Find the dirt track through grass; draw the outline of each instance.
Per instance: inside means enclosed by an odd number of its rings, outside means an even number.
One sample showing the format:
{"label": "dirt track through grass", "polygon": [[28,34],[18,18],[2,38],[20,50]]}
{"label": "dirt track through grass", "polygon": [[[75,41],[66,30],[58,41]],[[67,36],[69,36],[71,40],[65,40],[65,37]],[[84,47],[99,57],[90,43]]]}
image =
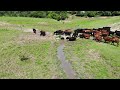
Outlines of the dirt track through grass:
{"label": "dirt track through grass", "polygon": [[69,80],[70,79],[76,79],[76,76],[74,75],[76,75],[73,69],[72,68],[71,64],[65,59],[65,56],[63,51],[64,47],[64,41],[61,41],[61,43],[57,50],[57,54],[58,58],[61,62],[61,66],[65,72]]}

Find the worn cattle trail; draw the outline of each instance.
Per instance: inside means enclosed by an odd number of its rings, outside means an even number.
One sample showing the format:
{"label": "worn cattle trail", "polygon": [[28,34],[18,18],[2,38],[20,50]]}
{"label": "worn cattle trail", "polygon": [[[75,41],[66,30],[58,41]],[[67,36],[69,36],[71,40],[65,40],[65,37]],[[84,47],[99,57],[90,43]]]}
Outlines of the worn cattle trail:
{"label": "worn cattle trail", "polygon": [[61,66],[65,72],[69,80],[70,79],[76,79],[75,74],[75,73],[72,69],[72,68],[70,64],[66,59],[65,61],[65,56],[63,50],[64,46],[64,42],[62,41],[61,45],[58,47],[57,52],[58,58],[61,62]]}

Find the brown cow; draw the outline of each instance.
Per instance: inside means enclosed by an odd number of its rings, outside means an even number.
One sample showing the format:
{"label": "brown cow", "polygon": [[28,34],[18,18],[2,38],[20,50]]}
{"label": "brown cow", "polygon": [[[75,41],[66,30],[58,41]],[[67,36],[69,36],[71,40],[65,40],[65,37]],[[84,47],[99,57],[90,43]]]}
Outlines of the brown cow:
{"label": "brown cow", "polygon": [[98,41],[98,42],[102,41],[102,35],[101,31],[97,31],[99,30],[93,32],[94,40]]}
{"label": "brown cow", "polygon": [[72,31],[71,29],[66,29],[68,30],[64,30],[64,34],[67,35],[71,35]]}
{"label": "brown cow", "polygon": [[113,44],[114,46],[114,43],[117,43],[117,46],[119,46],[119,38],[117,36],[113,36],[111,40],[111,41]]}
{"label": "brown cow", "polygon": [[83,33],[83,37],[86,39],[90,39],[90,34]]}
{"label": "brown cow", "polygon": [[93,30],[91,29],[84,29],[83,32],[84,33],[92,35]]}
{"label": "brown cow", "polygon": [[112,42],[113,46],[115,42],[116,44],[117,42],[117,46],[119,46],[119,38],[117,36],[109,37],[107,36],[102,38],[106,41],[104,42]]}
{"label": "brown cow", "polygon": [[103,38],[105,42],[111,42],[112,40],[112,38],[108,36],[104,36]]}
{"label": "brown cow", "polygon": [[102,40],[102,36],[98,34],[96,34],[95,37],[95,41],[101,42]]}
{"label": "brown cow", "polygon": [[102,36],[109,36],[109,32],[108,31],[103,29],[102,31],[101,29]]}

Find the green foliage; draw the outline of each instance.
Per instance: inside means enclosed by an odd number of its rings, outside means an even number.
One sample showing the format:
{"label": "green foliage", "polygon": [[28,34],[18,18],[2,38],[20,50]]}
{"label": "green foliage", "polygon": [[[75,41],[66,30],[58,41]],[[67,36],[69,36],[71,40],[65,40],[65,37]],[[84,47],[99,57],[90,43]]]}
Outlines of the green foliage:
{"label": "green foliage", "polygon": [[82,16],[80,17],[86,16],[86,13],[83,11],[78,11],[76,14],[76,16]]}
{"label": "green foliage", "polygon": [[89,17],[93,17],[97,16],[97,12],[95,11],[86,11],[86,15]]}
{"label": "green foliage", "polygon": [[41,18],[45,18],[46,16],[46,12],[44,11],[34,11],[32,12],[31,12],[29,16],[32,17]]}
{"label": "green foliage", "polygon": [[0,11],[0,16],[12,16],[19,17],[17,16],[25,17],[29,17],[42,18],[46,18],[46,17],[58,20],[58,21],[61,20],[65,20],[68,16],[67,17],[67,12],[65,11]]}
{"label": "green foliage", "polygon": [[50,18],[57,20],[57,21],[64,20],[67,18],[68,18],[68,14],[79,16],[84,17],[82,16],[88,17],[103,16],[119,16],[120,15],[120,11],[0,11],[0,16],[11,16],[20,17],[18,16],[23,17],[28,17],[43,18],[47,18],[45,17]]}

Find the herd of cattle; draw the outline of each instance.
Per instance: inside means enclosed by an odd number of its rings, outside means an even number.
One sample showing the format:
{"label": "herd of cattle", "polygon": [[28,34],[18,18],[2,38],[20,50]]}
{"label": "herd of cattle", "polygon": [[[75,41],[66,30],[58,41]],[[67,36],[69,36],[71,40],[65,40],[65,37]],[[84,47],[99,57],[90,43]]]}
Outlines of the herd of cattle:
{"label": "herd of cattle", "polygon": [[[46,34],[46,32],[41,30],[40,32],[40,36],[45,36]],[[36,33],[36,29],[33,28],[33,33],[37,34]]]}
{"label": "herd of cattle", "polygon": [[[59,35],[62,37],[60,39],[62,40],[67,39],[69,41],[75,41],[77,37],[78,39],[78,37],[81,38],[90,39],[90,37],[93,37],[93,41],[94,40],[98,42],[101,42],[103,40],[106,42],[108,42],[114,45],[114,43],[117,43],[117,47],[119,44],[120,31],[115,30],[117,31],[111,31],[110,28],[112,27],[104,27],[102,28],[94,29],[96,28],[90,29],[78,29],[74,30],[70,29],[64,30],[58,30],[54,32],[54,35]],[[46,35],[45,31],[40,31],[40,37],[41,35],[44,36]],[[36,33],[36,31],[37,30],[33,29],[33,32]],[[67,37],[64,37],[65,36]]]}

